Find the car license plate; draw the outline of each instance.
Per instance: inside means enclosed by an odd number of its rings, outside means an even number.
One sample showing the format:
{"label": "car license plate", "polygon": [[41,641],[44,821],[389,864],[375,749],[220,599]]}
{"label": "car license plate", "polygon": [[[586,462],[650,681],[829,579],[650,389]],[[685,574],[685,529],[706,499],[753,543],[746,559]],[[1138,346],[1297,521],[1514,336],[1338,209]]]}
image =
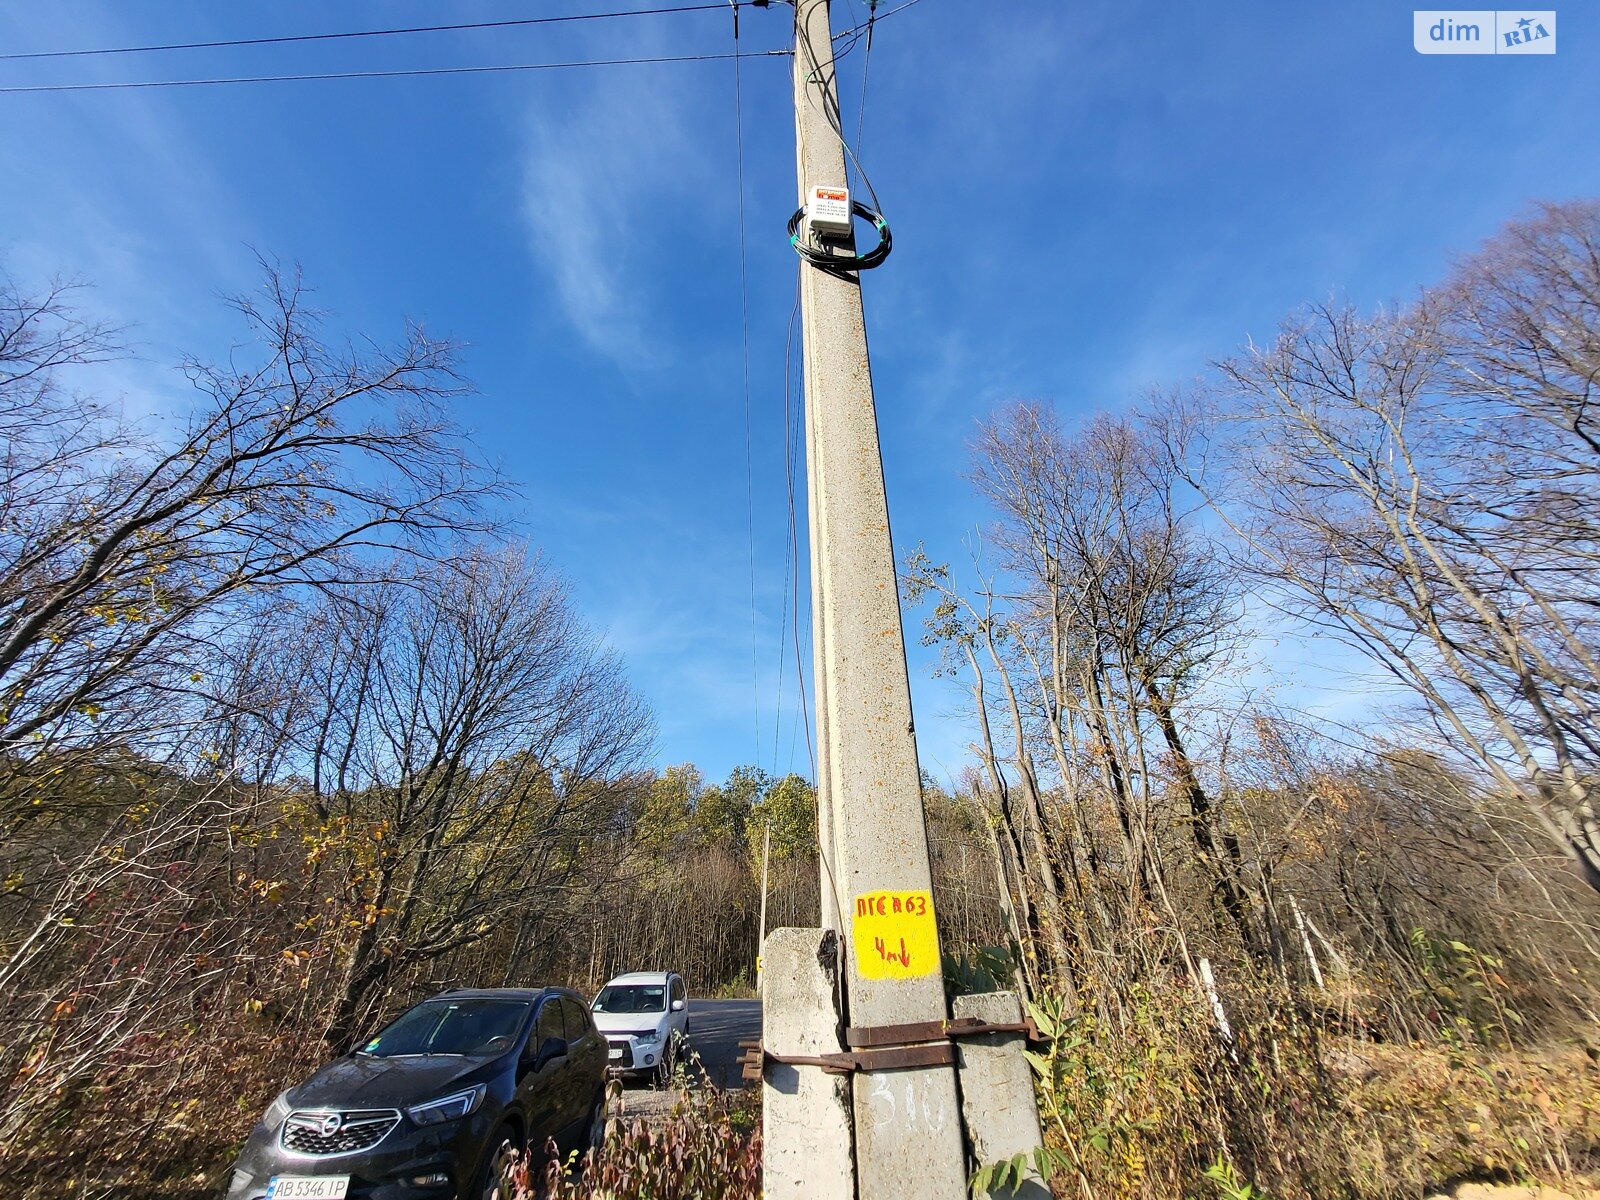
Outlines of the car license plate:
{"label": "car license plate", "polygon": [[279,1175],[271,1178],[265,1200],[345,1200],[351,1178],[347,1175],[302,1176]]}
{"label": "car license plate", "polygon": [[609,1059],[620,1059],[622,1056],[622,1048],[614,1046],[609,1049]]}

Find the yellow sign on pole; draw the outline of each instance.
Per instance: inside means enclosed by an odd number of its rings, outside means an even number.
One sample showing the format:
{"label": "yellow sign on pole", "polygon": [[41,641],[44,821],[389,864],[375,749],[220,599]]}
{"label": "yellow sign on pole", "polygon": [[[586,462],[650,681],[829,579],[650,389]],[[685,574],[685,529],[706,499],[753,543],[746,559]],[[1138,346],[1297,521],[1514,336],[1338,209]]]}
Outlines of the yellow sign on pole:
{"label": "yellow sign on pole", "polygon": [[932,897],[928,891],[874,891],[856,896],[852,919],[852,939],[858,975],[871,979],[915,979],[937,974],[941,969]]}

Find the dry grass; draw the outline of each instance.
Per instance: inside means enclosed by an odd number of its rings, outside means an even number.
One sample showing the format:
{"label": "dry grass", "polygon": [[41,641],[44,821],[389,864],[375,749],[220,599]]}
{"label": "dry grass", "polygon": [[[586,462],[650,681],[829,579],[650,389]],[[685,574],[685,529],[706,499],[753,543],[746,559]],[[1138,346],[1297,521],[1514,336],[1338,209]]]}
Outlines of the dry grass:
{"label": "dry grass", "polygon": [[1154,1199],[1244,1195],[1205,1180],[1208,1169],[1250,1186],[1254,1197],[1278,1200],[1410,1200],[1469,1181],[1531,1182],[1570,1190],[1592,1185],[1600,1159],[1600,1071],[1584,1050],[1565,1045],[1523,1050],[1441,1043],[1392,1045],[1332,1036],[1269,1008],[1237,1018],[1232,1052],[1219,1041],[1203,1010],[1186,995],[1147,996],[1133,991],[1118,1023],[1045,1007],[1041,1028],[1054,1024],[1058,1036],[1036,1058],[1041,1109],[1056,1166],[1051,1183],[1058,1196]]}
{"label": "dry grass", "polygon": [[521,1168],[514,1200],[759,1200],[762,1193],[761,1144],[753,1093],[707,1089],[673,1090],[655,1094],[671,1103],[665,1112],[643,1117],[626,1110],[619,1089],[614,1089],[614,1114],[601,1150],[563,1163],[556,1158],[554,1142],[545,1145],[542,1169]]}
{"label": "dry grass", "polygon": [[1414,1194],[1468,1180],[1528,1180],[1560,1185],[1589,1185],[1600,1162],[1600,1072],[1583,1051],[1561,1046],[1538,1051],[1468,1052],[1454,1049],[1347,1044],[1327,1055],[1337,1070],[1340,1109],[1354,1185],[1362,1195]]}

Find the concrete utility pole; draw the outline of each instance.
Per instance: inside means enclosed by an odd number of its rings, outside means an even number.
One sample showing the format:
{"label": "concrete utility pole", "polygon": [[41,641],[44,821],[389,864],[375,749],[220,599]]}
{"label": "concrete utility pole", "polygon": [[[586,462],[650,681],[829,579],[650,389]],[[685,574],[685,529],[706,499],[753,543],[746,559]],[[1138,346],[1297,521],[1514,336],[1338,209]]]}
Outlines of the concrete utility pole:
{"label": "concrete utility pole", "polygon": [[[944,1020],[946,1011],[899,603],[859,282],[855,277],[801,266],[807,452],[817,664],[818,789],[825,927],[837,921],[849,1027],[874,1027]],[[858,1070],[852,1074],[857,1194],[860,1200],[956,1200],[967,1196],[962,1121],[953,1065]],[[846,184],[828,0],[796,0],[794,76],[800,203],[812,186]]]}

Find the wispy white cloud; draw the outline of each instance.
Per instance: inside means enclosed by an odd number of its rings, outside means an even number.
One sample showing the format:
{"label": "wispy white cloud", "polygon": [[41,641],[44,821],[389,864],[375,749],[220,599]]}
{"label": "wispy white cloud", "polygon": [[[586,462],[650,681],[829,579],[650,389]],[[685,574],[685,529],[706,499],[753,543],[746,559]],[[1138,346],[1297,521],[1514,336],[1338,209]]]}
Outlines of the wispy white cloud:
{"label": "wispy white cloud", "polygon": [[656,365],[665,353],[652,328],[651,312],[662,304],[662,249],[679,235],[678,224],[695,213],[695,162],[701,155],[683,109],[662,88],[671,82],[656,70],[636,69],[582,73],[551,103],[542,103],[528,118],[524,157],[523,213],[529,249],[539,270],[549,279],[564,317],[591,347],[630,369]]}

